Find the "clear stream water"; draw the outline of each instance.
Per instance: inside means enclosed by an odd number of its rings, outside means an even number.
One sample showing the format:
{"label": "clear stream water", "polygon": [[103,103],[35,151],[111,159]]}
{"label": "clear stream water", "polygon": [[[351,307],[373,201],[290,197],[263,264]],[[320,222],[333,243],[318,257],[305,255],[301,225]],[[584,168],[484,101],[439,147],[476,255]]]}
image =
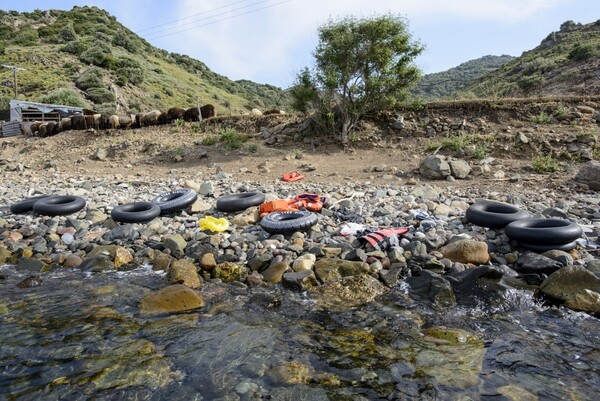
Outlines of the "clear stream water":
{"label": "clear stream water", "polygon": [[[157,316],[141,316],[136,305],[144,295],[165,285],[164,276],[148,269],[88,275],[74,269],[43,273],[41,286],[17,289],[16,284],[27,277],[4,265],[0,282],[0,399],[17,400],[435,400],[596,400],[600,391],[600,320],[589,315],[537,304],[530,292],[513,290],[487,299],[460,299],[456,307],[439,309],[413,299],[401,284],[370,304],[344,311],[319,311],[306,294],[290,292],[279,287],[247,289],[233,284],[206,283],[201,292],[208,304],[194,312]],[[446,338],[429,334],[440,326],[456,329]]]}

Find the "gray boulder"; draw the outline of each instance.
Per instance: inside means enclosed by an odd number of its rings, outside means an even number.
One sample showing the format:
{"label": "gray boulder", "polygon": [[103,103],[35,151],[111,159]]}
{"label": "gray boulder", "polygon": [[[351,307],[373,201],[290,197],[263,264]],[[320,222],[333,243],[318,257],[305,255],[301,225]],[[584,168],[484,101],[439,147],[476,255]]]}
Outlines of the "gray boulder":
{"label": "gray boulder", "polygon": [[598,161],[592,160],[585,163],[580,169],[574,178],[575,181],[581,183],[588,185],[589,188],[595,191],[600,190],[600,162]]}
{"label": "gray boulder", "polygon": [[453,306],[456,302],[454,292],[450,282],[439,275],[433,272],[426,270],[422,270],[418,276],[413,276],[406,279],[407,284],[411,287],[410,294],[429,300],[434,303],[446,306]]}
{"label": "gray boulder", "polygon": [[471,167],[467,161],[460,159],[456,160],[452,160],[448,163],[450,167],[452,175],[456,178],[461,179],[466,178],[471,171]]}
{"label": "gray boulder", "polygon": [[451,175],[451,171],[450,166],[446,160],[445,157],[437,155],[431,155],[422,160],[419,165],[419,169],[420,173],[424,178],[431,179],[443,179]]}
{"label": "gray boulder", "polygon": [[600,279],[596,277],[593,273],[583,267],[570,265],[563,268],[550,275],[540,286],[540,290],[545,294],[551,297],[561,300],[566,301],[573,297],[578,293],[590,290],[600,294]]}

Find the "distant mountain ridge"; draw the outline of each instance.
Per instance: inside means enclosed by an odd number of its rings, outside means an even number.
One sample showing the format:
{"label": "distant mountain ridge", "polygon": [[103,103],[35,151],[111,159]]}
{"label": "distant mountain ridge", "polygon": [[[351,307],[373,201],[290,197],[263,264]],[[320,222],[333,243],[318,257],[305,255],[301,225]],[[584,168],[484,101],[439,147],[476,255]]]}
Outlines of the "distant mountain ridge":
{"label": "distant mountain ridge", "polygon": [[[213,104],[220,113],[243,112],[251,109],[286,108],[287,100],[284,90],[271,85],[254,83],[248,80],[233,81],[211,70],[202,62],[188,56],[157,49],[123,25],[105,11],[96,7],[76,7],[69,11],[52,10],[24,13],[0,10],[0,64],[14,65],[25,69],[18,72],[18,87],[19,99],[86,107],[108,113],[117,112],[130,113],[175,107],[190,107],[199,104]],[[13,72],[3,67],[0,71],[0,110],[13,96]]]}
{"label": "distant mountain ridge", "polygon": [[466,87],[461,95],[468,97],[518,97],[560,95],[594,95],[600,93],[600,20],[593,23],[585,24],[567,21],[562,24],[559,31],[550,33],[537,47],[524,53],[495,71],[488,73]]}
{"label": "distant mountain ridge", "polygon": [[442,72],[428,74],[417,84],[412,93],[425,99],[440,99],[452,97],[464,89],[474,81],[499,68],[515,59],[517,57],[506,55],[499,56],[487,55],[480,58],[468,61],[457,66]]}

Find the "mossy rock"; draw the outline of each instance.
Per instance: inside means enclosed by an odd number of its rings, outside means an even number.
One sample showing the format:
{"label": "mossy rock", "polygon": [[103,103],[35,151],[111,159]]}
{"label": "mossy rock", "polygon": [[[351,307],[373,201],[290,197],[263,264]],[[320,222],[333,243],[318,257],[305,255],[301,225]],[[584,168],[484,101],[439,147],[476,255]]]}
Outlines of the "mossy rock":
{"label": "mossy rock", "polygon": [[150,313],[148,314],[178,312],[196,309],[203,307],[205,303],[202,297],[195,291],[181,284],[175,284],[161,289],[158,291],[148,294],[141,300],[139,308],[142,313]]}

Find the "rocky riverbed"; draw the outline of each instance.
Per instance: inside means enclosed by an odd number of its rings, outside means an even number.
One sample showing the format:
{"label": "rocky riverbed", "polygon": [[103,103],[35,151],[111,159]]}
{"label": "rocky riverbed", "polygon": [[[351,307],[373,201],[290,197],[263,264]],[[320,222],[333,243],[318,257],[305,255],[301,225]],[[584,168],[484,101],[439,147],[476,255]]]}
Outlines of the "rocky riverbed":
{"label": "rocky riverbed", "polygon": [[[201,179],[173,171],[170,179],[153,183],[151,177],[95,177],[48,173],[26,182],[12,175],[0,192],[1,279],[0,296],[3,324],[3,343],[25,329],[28,347],[48,351],[35,340],[50,323],[52,336],[65,337],[77,327],[104,327],[112,321],[128,341],[122,357],[94,333],[78,334],[67,359],[90,359],[78,342],[101,341],[105,363],[114,363],[116,357],[124,367],[80,381],[66,373],[55,352],[44,357],[61,368],[48,371],[42,383],[26,385],[31,374],[14,352],[25,352],[17,340],[2,355],[11,373],[4,382],[6,391],[40,395],[107,394],[130,396],[141,388],[171,391],[177,385],[186,397],[197,391],[215,399],[258,399],[268,394],[281,394],[274,399],[328,399],[332,394],[359,399],[352,389],[357,382],[369,399],[396,397],[407,399],[436,395],[451,400],[461,393],[480,394],[482,382],[507,399],[549,395],[545,380],[535,381],[526,369],[517,373],[524,379],[516,386],[496,377],[490,382],[479,378],[491,361],[502,360],[493,344],[499,330],[516,330],[510,341],[532,341],[521,352],[532,353],[540,338],[517,339],[522,335],[516,327],[484,329],[489,319],[515,319],[513,311],[534,315],[527,330],[540,330],[553,310],[567,315],[550,317],[559,328],[541,329],[545,334],[572,325],[573,319],[582,320],[581,327],[596,331],[598,323],[591,315],[600,311],[597,247],[597,234],[600,227],[600,202],[594,192],[528,188],[514,194],[489,190],[440,188],[435,181],[414,185],[386,186],[350,182],[337,184],[237,182],[232,175],[218,169]],[[535,253],[522,250],[502,231],[478,227],[465,220],[465,210],[477,199],[491,199],[511,203],[538,216],[560,217],[579,223],[585,230],[575,250]],[[218,196],[249,191],[263,191],[268,199],[287,198],[307,191],[328,197],[317,224],[306,232],[285,236],[267,234],[259,225],[256,207],[236,214],[217,212],[215,205]],[[195,189],[200,197],[188,210],[158,218],[146,224],[118,224],[110,218],[111,209],[121,203],[151,199],[164,192],[183,187]],[[77,214],[54,217],[9,213],[11,203],[40,194],[70,194],[84,197],[88,205]],[[360,241],[358,229],[373,230],[407,226],[410,230],[388,249],[373,250]],[[207,215],[227,218],[230,228],[222,234],[199,230],[198,220]],[[231,352],[240,352],[252,372],[235,369],[234,379],[219,383],[219,377],[239,360]],[[220,360],[217,367],[181,357],[194,348],[205,358]],[[207,370],[208,380],[195,388],[185,387],[198,378],[198,363]],[[212,326],[219,333],[208,340],[193,330]],[[269,350],[272,341],[285,341],[287,351]],[[582,358],[591,371],[596,350]],[[393,365],[390,370],[376,362],[385,355]],[[213,353],[200,345],[207,341],[223,353]],[[393,333],[399,327],[404,332],[401,346]],[[173,328],[187,333],[185,339],[169,334]],[[180,351],[169,350],[167,343],[174,341],[182,347]],[[574,314],[564,307],[585,311],[587,315]],[[547,362],[556,369],[566,362],[551,361]],[[599,390],[583,390],[575,378],[577,393]],[[406,360],[397,353],[409,352],[413,356]],[[86,369],[101,369],[88,360]],[[280,339],[288,332],[294,339]],[[309,360],[295,353],[313,355]],[[446,360],[448,369],[438,364]]]}

